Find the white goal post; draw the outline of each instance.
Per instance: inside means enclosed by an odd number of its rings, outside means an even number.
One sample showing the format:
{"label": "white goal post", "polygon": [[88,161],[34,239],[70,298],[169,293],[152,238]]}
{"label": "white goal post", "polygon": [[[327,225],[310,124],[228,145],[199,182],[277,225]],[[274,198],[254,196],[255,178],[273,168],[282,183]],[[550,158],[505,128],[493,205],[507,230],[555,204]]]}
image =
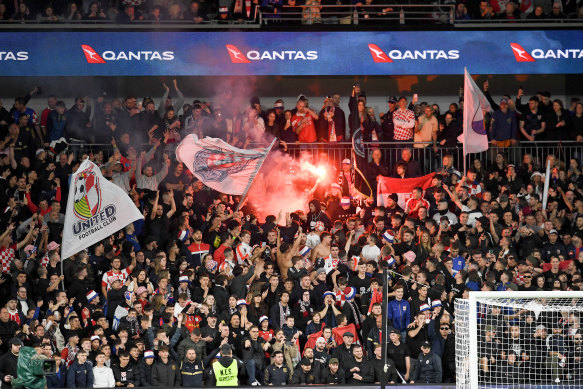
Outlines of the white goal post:
{"label": "white goal post", "polygon": [[455,305],[456,388],[476,389],[483,387],[493,388],[522,387],[545,385],[563,385],[583,387],[583,291],[566,292],[560,291],[509,291],[493,292],[469,292],[469,299],[456,299]]}

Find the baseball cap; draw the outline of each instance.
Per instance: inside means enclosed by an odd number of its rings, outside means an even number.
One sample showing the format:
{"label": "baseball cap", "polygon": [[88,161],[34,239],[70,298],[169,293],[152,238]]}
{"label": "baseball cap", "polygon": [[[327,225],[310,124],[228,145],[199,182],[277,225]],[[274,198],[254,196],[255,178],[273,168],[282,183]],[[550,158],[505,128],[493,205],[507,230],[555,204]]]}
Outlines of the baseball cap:
{"label": "baseball cap", "polygon": [[549,232],[549,234],[558,234],[557,230],[555,229],[551,229]]}
{"label": "baseball cap", "polygon": [[347,158],[343,160],[342,163],[342,164],[346,164],[350,165],[351,163],[350,159]]}
{"label": "baseball cap", "polygon": [[398,101],[397,97],[395,96],[390,96],[388,100],[389,103],[397,103]]}
{"label": "baseball cap", "polygon": [[338,364],[339,362],[337,358],[332,358],[329,360],[329,364]]}
{"label": "baseball cap", "polygon": [[507,104],[508,102],[509,101],[505,98],[503,98],[500,100],[500,104]]}
{"label": "baseball cap", "polygon": [[354,337],[354,334],[352,332],[348,331],[344,333],[343,336],[344,337]]}
{"label": "baseball cap", "polygon": [[14,337],[9,340],[10,345],[18,345],[23,346],[23,343],[21,339],[17,337]]}
{"label": "baseball cap", "polygon": [[431,343],[428,341],[426,341],[422,343],[421,346],[422,347],[427,348],[431,348]]}
{"label": "baseball cap", "polygon": [[146,350],[144,353],[144,357],[143,357],[144,359],[151,358],[155,358],[155,355],[153,351],[151,350]]}

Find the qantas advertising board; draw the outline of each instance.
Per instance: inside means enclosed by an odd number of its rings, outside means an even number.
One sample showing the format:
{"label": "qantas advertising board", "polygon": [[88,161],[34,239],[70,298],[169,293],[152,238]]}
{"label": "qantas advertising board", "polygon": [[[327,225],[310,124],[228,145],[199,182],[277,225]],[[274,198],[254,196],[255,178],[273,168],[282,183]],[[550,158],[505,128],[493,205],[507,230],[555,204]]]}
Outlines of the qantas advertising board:
{"label": "qantas advertising board", "polygon": [[463,74],[465,66],[474,74],[568,74],[583,73],[583,30],[555,30],[551,31],[442,31],[420,32],[155,32],[0,32],[0,76],[143,76],[174,75],[197,76],[264,75],[418,75]]}

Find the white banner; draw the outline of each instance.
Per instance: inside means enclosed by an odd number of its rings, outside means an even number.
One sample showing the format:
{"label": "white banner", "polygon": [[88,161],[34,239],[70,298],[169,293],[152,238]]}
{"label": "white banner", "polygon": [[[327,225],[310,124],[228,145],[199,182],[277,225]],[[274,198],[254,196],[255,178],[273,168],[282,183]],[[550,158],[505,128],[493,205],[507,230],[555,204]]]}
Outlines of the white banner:
{"label": "white banner", "polygon": [[115,233],[134,221],[143,218],[142,214],[123,190],[103,177],[98,166],[87,159],[82,162],[76,173],[72,174],[64,226],[62,245],[62,259],[67,258]]}
{"label": "white banner", "polygon": [[488,150],[488,144],[487,133],[484,121],[484,111],[491,111],[491,107],[487,99],[471,77],[466,68],[465,70],[464,85],[463,134],[458,137],[458,141],[464,144],[464,154],[473,153],[477,153]]}
{"label": "white banner", "polygon": [[276,139],[267,148],[245,150],[234,147],[220,139],[207,137],[199,140],[196,135],[189,135],[181,141],[176,150],[177,159],[185,164],[195,177],[202,181],[205,185],[219,192],[232,195],[244,195],[247,191]]}

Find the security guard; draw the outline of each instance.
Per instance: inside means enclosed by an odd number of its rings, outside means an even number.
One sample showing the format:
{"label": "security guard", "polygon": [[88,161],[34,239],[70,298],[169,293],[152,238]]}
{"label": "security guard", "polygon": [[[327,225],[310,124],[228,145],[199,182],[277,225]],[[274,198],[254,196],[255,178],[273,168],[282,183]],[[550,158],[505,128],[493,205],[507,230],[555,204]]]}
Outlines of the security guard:
{"label": "security guard", "polygon": [[272,356],[274,362],[266,368],[265,377],[265,384],[270,385],[279,386],[289,384],[291,379],[290,373],[290,369],[284,363],[284,354],[280,351],[275,351]]}
{"label": "security guard", "polygon": [[220,348],[220,352],[221,358],[212,364],[207,377],[207,386],[239,386],[238,375],[241,370],[242,362],[237,359],[233,358],[231,346],[228,344],[223,344]]}

